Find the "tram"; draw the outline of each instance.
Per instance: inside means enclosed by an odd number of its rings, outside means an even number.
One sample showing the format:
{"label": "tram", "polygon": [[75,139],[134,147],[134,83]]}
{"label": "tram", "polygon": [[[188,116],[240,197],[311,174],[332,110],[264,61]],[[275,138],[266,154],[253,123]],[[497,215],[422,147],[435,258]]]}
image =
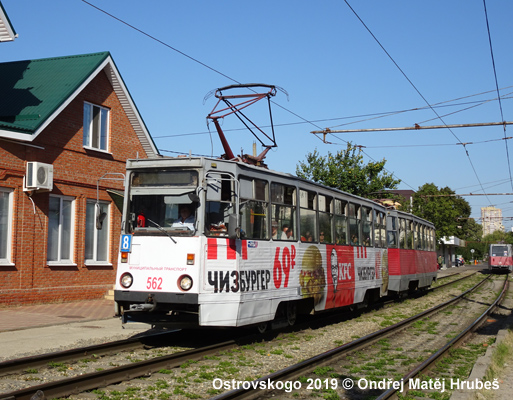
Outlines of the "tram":
{"label": "tram", "polygon": [[[218,102],[207,118],[214,122],[226,154],[221,159],[206,157],[187,157],[127,160],[120,250],[114,298],[123,322],[143,322],[162,327],[239,327],[256,326],[260,331],[294,323],[298,315],[369,304],[383,296],[428,288],[437,276],[434,226],[429,222],[403,212],[388,209],[383,204],[266,168],[263,159],[271,147],[277,147],[273,136],[263,133],[271,142],[259,156],[242,155],[235,158],[217,121],[235,112],[253,132],[262,130],[240,111],[258,100],[269,99],[277,92],[273,85],[230,85],[215,91]],[[251,90],[241,95],[224,95],[223,91],[242,88]],[[216,109],[222,100],[227,108]],[[261,86],[267,91],[258,92]]]}
{"label": "tram", "polygon": [[490,271],[504,271],[511,272],[513,269],[513,253],[511,244],[491,244],[489,250],[488,267]]}

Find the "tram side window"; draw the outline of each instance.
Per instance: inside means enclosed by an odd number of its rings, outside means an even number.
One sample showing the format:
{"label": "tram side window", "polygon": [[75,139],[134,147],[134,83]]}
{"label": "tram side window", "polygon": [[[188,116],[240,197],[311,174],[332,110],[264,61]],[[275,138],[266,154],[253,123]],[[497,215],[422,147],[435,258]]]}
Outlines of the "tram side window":
{"label": "tram side window", "polygon": [[420,224],[416,222],[414,224],[414,228],[415,236],[414,234],[415,244],[414,249],[419,250],[421,249],[421,243]]}
{"label": "tram side window", "polygon": [[251,239],[269,239],[267,223],[268,223],[268,185],[266,181],[255,179],[249,179],[241,178],[240,181],[241,188],[240,192],[241,200],[240,206],[241,218],[241,226],[243,237]]}
{"label": "tram side window", "polygon": [[380,214],[378,211],[374,210],[374,243],[375,247],[382,247],[381,242],[381,234],[380,230],[381,218]]}
{"label": "tram side window", "polygon": [[412,221],[407,221],[408,228],[407,243],[407,249],[415,249],[414,240],[414,235],[415,229],[414,222]]}
{"label": "tram side window", "polygon": [[385,214],[381,212],[375,210],[373,216],[374,214],[374,246],[383,248],[387,247],[386,234],[386,223]]}
{"label": "tram side window", "polygon": [[[398,246],[397,236],[398,232],[397,231],[399,227],[397,224],[397,218],[395,217],[388,217],[388,225],[389,223],[387,234],[387,246],[390,248],[397,248]],[[400,231],[399,234],[400,236]]]}
{"label": "tram side window", "polygon": [[360,234],[360,206],[355,204],[349,203],[348,208],[349,220],[349,224],[350,244],[354,246],[361,245]]}
{"label": "tram side window", "polygon": [[205,230],[207,235],[216,236],[228,236],[228,227],[229,215],[235,213],[234,202],[234,180],[228,174],[210,174],[207,178],[207,194],[205,222]]}
{"label": "tram side window", "polygon": [[273,231],[272,240],[295,240],[297,236],[295,233],[297,223],[296,222],[296,188],[277,183],[271,183],[271,213],[272,227],[274,223],[276,227],[276,233]]}
{"label": "tram side window", "polygon": [[[381,246],[384,247],[382,248],[387,247],[386,235],[387,219],[386,213],[380,213],[381,221],[380,229],[381,235]],[[396,229],[397,228],[394,228],[394,232]],[[394,225],[395,227],[395,223],[394,221]],[[397,240],[396,238],[396,242],[397,244]]]}
{"label": "tram side window", "polygon": [[317,225],[316,216],[317,202],[316,193],[303,190],[300,190],[300,229],[301,241],[306,242],[317,241],[317,231],[316,229]]}
{"label": "tram side window", "polygon": [[320,243],[333,243],[332,236],[332,232],[333,210],[332,211],[333,204],[333,199],[330,197],[322,195],[319,195],[319,239]]}
{"label": "tram side window", "polygon": [[399,218],[399,247],[402,249],[407,249],[407,224],[405,219],[403,218]]}
{"label": "tram side window", "polygon": [[373,246],[372,225],[372,209],[367,207],[361,207],[362,232],[362,245],[367,246]]}
{"label": "tram side window", "polygon": [[347,239],[348,230],[347,223],[348,225],[347,214],[347,202],[340,200],[336,199],[334,200],[335,210],[334,220],[335,230],[335,243],[340,245],[344,245],[348,244],[348,237]]}

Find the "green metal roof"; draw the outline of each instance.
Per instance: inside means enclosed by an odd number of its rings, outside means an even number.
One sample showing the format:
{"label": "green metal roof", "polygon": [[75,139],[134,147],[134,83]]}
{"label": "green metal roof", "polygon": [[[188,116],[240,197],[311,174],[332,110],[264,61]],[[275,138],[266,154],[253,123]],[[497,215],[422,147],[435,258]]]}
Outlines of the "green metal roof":
{"label": "green metal roof", "polygon": [[81,55],[12,62],[0,63],[0,119],[0,129],[8,130],[31,135],[62,105],[101,64],[106,58],[110,56],[109,52],[101,52]]}

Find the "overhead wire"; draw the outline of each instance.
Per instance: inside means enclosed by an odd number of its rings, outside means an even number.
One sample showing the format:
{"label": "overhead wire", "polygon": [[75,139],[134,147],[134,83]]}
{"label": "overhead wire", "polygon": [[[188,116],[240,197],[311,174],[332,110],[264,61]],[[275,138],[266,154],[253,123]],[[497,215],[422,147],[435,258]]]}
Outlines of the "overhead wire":
{"label": "overhead wire", "polygon": [[[422,111],[431,108],[435,108],[452,107],[460,105],[464,105],[475,104],[478,106],[482,105],[488,102],[497,100],[497,98],[482,100],[471,102],[448,104],[449,103],[466,98],[473,97],[488,93],[496,91],[494,90],[489,91],[462,97],[456,99],[444,101],[427,106],[412,108],[404,110],[392,111],[384,113],[377,113],[358,116],[350,117],[338,118],[341,119],[348,119],[364,117],[374,117],[366,119],[349,122],[349,123],[332,126],[328,127],[331,129],[356,123],[365,122],[375,119],[389,116],[407,112],[416,111]],[[464,109],[456,111],[450,114],[443,115],[443,116],[450,115],[463,111],[465,111],[469,108],[464,108]],[[512,97],[505,97],[513,94],[513,91],[501,97],[509,99]],[[434,119],[430,119],[428,120],[417,123],[420,124],[430,121]],[[502,90],[513,87],[511,86],[501,89]],[[379,116],[376,118],[374,116]]]}
{"label": "overhead wire", "polygon": [[[295,122],[274,124],[275,127],[279,127],[292,126],[315,122],[316,123],[329,121],[350,119],[366,117],[370,117],[370,118],[354,121],[343,124],[332,126],[331,128],[350,125],[356,123],[363,122],[375,119],[376,116],[381,117],[393,116],[399,113],[402,113],[427,110],[427,106],[422,107],[418,107],[401,110],[390,111],[375,113],[363,114],[352,116],[338,117],[334,118],[313,120],[306,122]],[[449,104],[443,104],[466,98],[484,94],[489,92],[484,92],[438,103],[432,106],[437,108],[458,106],[462,105],[475,104],[480,105],[492,101],[497,100],[497,98],[469,102]],[[203,131],[205,132],[194,132],[178,134],[154,136],[151,136],[156,139],[177,137],[186,136],[205,135],[211,132]],[[245,130],[245,128],[234,128],[230,129],[225,129],[225,132],[229,132]],[[269,128],[271,125],[259,125],[259,128]],[[512,97],[505,97],[505,94],[502,99],[511,99]],[[386,147],[404,147],[402,146],[383,146]],[[513,92],[507,94],[513,94]]]}
{"label": "overhead wire", "polygon": [[107,15],[112,18],[136,31],[149,38],[163,45],[185,57],[222,76],[236,83],[240,84],[241,83],[229,76],[206,64],[191,56],[168,44],[157,38],[134,26],[106,11],[85,0],[79,0],[84,3]]}
{"label": "overhead wire", "polygon": [[[239,81],[202,62],[199,60],[172,46],[161,40],[132,25],[108,12],[85,0],[79,0],[86,4],[105,14],[123,24],[157,42],[163,45],[185,57],[218,74],[238,84],[242,84]],[[291,114],[307,123],[309,123],[319,129],[323,129],[314,123],[281,105],[272,101],[272,103]]]}
{"label": "overhead wire", "polygon": [[[187,58],[220,75],[240,85],[239,81],[204,63],[180,50],[157,38],[134,26],[106,11],[85,0],[80,0],[84,3],[136,31],[161,44]],[[430,108],[445,125],[445,123],[435,110],[433,106],[428,102],[387,51],[354,10],[349,4],[347,0],[345,0],[346,3],[364,26],[403,75],[426,103],[428,108]],[[307,119],[279,104],[273,101],[275,105],[290,113],[305,123],[311,124],[319,129],[322,128],[314,123],[318,121],[312,121]],[[470,158],[467,150],[466,152],[468,157],[478,181],[480,180]],[[168,150],[164,150],[162,151],[179,154],[188,154],[190,153],[172,151]],[[364,154],[371,159],[374,160],[369,154],[362,150],[362,146],[358,146],[363,153]],[[332,135],[339,140],[347,144],[347,141],[335,135]],[[459,138],[448,128],[455,138],[460,142]],[[407,185],[413,189],[410,185],[403,181]],[[203,134],[201,133],[192,133],[195,134]],[[183,134],[184,136],[189,134]]]}
{"label": "overhead wire", "polygon": [[[414,145],[416,144],[408,145],[399,145],[369,146],[365,146],[366,148],[370,148],[374,149],[379,148],[395,148],[418,147],[430,147],[453,146],[459,146],[463,143],[438,143],[436,144],[424,144]],[[492,139],[482,141],[466,142],[465,144],[466,146],[471,145],[482,144],[486,143],[506,140],[513,139],[513,137],[506,137],[508,138]]]}
{"label": "overhead wire", "polygon": [[[475,104],[471,106],[449,113],[442,115],[442,117],[444,117],[452,115],[472,109],[483,105],[489,102],[497,100],[501,103],[501,99],[500,95],[496,98],[487,100],[482,102],[478,104]],[[419,125],[434,120],[438,119],[437,118],[434,118],[419,122],[418,123]],[[513,94],[513,92],[509,92],[506,96]],[[504,122],[504,118],[502,117],[501,121]]]}
{"label": "overhead wire", "polygon": [[[182,55],[212,71],[219,74],[224,77],[236,83],[240,84],[240,82],[233,78],[225,74],[194,58],[172,46],[153,36],[134,26],[106,11],[100,8],[85,0],[79,0],[86,4],[105,14],[123,24],[151,39]],[[294,112],[288,109],[273,101],[272,102],[273,104],[286,111],[290,113],[301,120],[314,126],[319,129],[323,129],[317,125],[313,122],[306,119]],[[175,152],[167,150],[163,151],[170,152],[180,154],[190,154],[183,152]],[[372,160],[374,160],[372,157],[364,152],[364,154]],[[337,138],[347,144],[348,142],[341,138]],[[323,140],[319,136],[318,139]],[[410,187],[412,186],[405,183]]]}
{"label": "overhead wire", "polygon": [[[440,121],[445,125],[447,125],[443,119],[430,104],[427,100],[402,69],[369,28],[362,19],[351,6],[348,1],[349,0],[344,0],[346,4],[360,22],[377,43],[392,62],[418,94],[425,102],[428,106],[435,114]],[[462,145],[465,151],[470,164],[476,178],[482,187],[481,182],[465,144]],[[447,128],[450,132],[461,144],[462,142],[458,137],[453,131],[453,130],[448,127]]]}
{"label": "overhead wire", "polygon": [[[493,48],[489,23],[488,15],[487,11],[486,0],[483,0],[484,11],[486,23],[491,58],[494,75],[495,82],[497,93],[499,94],[499,90],[497,74],[495,63]],[[513,181],[509,153],[509,148],[506,140],[505,144],[508,168],[510,179],[512,190],[513,188]],[[499,95],[499,107],[501,116],[501,120],[504,122],[505,121],[503,113],[502,103]],[[506,137],[506,124],[503,125],[504,137]]]}

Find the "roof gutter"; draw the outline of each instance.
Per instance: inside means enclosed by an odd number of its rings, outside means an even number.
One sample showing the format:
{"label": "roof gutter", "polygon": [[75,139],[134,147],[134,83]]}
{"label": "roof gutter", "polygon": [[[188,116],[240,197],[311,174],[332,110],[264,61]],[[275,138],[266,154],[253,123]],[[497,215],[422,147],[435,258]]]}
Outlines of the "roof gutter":
{"label": "roof gutter", "polygon": [[13,140],[8,139],[0,137],[0,140],[12,143],[18,144],[23,146],[35,148],[43,150],[45,150],[45,148],[41,146],[31,144],[24,142]]}

